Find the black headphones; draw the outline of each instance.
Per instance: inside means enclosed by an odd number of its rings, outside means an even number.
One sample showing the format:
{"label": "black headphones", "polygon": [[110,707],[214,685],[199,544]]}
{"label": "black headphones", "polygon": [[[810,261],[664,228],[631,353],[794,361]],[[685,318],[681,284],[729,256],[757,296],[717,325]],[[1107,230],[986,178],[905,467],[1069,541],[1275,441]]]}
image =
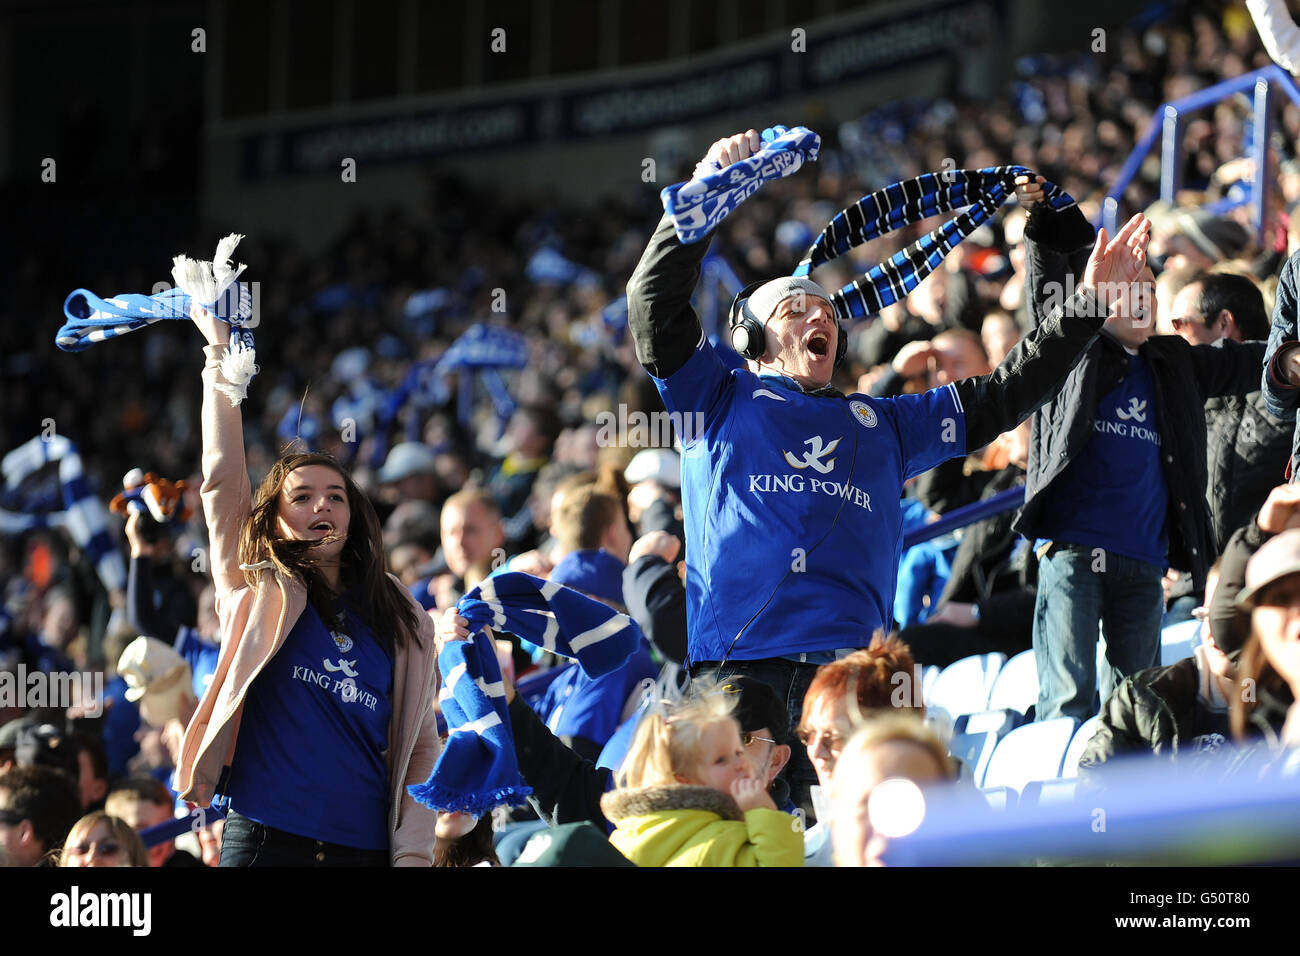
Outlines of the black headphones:
{"label": "black headphones", "polygon": [[[747,360],[759,360],[766,350],[766,342],[764,324],[755,318],[747,304],[751,295],[769,280],[761,280],[750,284],[737,294],[730,307],[728,317],[731,344],[734,350]],[[845,361],[848,343],[845,329],[836,315],[837,341],[833,368],[838,370]]]}

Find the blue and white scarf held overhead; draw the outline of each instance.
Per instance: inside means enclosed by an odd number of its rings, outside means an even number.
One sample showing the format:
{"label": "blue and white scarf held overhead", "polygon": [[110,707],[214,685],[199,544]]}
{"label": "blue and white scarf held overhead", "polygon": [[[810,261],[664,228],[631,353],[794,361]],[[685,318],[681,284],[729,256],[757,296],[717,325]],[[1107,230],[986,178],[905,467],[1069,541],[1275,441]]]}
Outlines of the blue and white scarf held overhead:
{"label": "blue and white scarf held overhead", "polygon": [[217,385],[236,406],[246,397],[248,384],[257,371],[254,343],[251,328],[256,324],[250,288],[234,280],[247,268],[243,263],[233,267],[229,258],[243,236],[233,233],[218,242],[213,261],[194,260],[182,255],[174,256],[172,272],[175,288],[152,295],[128,293],[104,299],[85,289],[74,290],[65,301],[64,311],[67,321],[56,335],[56,345],[66,351],[82,351],[94,343],[117,337],[165,319],[189,320],[191,303],[196,302],[231,325],[230,342],[221,366],[226,383]]}
{"label": "blue and white scarf held overhead", "polygon": [[703,238],[747,198],[769,181],[789,176],[800,169],[804,163],[817,161],[821,137],[804,127],[787,128],[778,126],[763,131],[761,138],[765,145],[755,155],[722,168],[714,161],[702,162],[696,167],[692,180],[667,187],[661,191],[661,200],[668,215],[672,218],[678,238],[684,244],[694,243]]}
{"label": "blue and white scarf held overhead", "polygon": [[641,643],[640,629],[632,619],[572,589],[520,572],[501,572],[486,579],[459,601],[457,612],[470,622],[471,640],[446,642],[437,660],[444,681],[438,698],[449,728],[447,742],[427,782],[407,788],[416,801],[437,810],[483,814],[496,805],[521,803],[532,791],[519,773],[496,650],[485,628],[506,631],[557,654],[575,659],[590,677],[599,677],[623,665]]}
{"label": "blue and white scarf held overhead", "polygon": [[[15,534],[41,527],[59,527],[65,529],[78,547],[85,553],[108,591],[125,591],[127,582],[126,566],[121,552],[110,535],[108,511],[84,477],[82,462],[75,446],[67,437],[55,434],[48,437],[37,436],[5,455],[0,462],[0,471],[3,475],[3,501],[17,511],[0,508],[0,533]],[[51,462],[57,462],[61,503],[47,499],[37,501],[24,494],[24,483]]]}

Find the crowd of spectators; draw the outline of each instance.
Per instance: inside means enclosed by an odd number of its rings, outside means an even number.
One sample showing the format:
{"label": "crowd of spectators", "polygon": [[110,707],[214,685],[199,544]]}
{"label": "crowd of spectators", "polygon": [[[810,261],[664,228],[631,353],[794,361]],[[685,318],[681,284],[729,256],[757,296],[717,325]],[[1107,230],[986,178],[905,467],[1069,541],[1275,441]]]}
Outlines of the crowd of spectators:
{"label": "crowd of spectators", "polygon": [[[635,358],[618,301],[660,210],[656,190],[640,183],[589,208],[565,207],[550,197],[511,196],[434,173],[418,203],[361,213],[316,256],[276,237],[248,237],[237,252],[260,284],[257,347],[263,368],[243,406],[248,468],[256,484],[289,441],[335,455],[377,505],[390,568],[433,615],[444,614],[466,590],[503,565],[563,582],[636,617],[648,641],[622,671],[593,682],[573,668],[534,703],[546,728],[525,724],[536,742],[549,731],[579,759],[594,761],[641,703],[647,677],[670,685],[685,657],[679,476],[674,452],[603,440],[603,416],[662,412],[656,392]],[[0,856],[11,865],[34,865],[61,847],[64,865],[168,865],[216,862],[212,831],[182,850],[165,841],[146,850],[133,835],[170,817],[172,795],[164,792],[186,722],[215,671],[219,643],[200,501],[198,339],[186,323],[170,323],[70,356],[53,348],[63,296],[79,285],[104,294],[147,290],[167,276],[165,259],[108,269],[96,256],[54,268],[34,247],[18,265],[17,302],[30,320],[7,330],[0,402],[9,410],[0,432],[6,451],[38,434],[46,418],[78,447],[90,483],[107,502],[131,467],[189,481],[190,520],[163,527],[137,519],[112,525],[131,568],[126,590],[105,589],[88,560],[57,527],[0,539],[0,670],[102,672],[103,710],[0,712]],[[746,281],[789,271],[833,213],[873,188],[932,170],[1022,164],[1066,189],[1095,222],[1105,193],[1162,103],[1271,62],[1247,13],[1236,4],[1206,3],[1191,12],[1111,30],[1105,52],[1087,49],[1024,61],[1003,97],[979,103],[948,99],[883,107],[823,135],[821,161],[762,190],[722,225],[714,248]],[[835,858],[857,864],[880,856],[857,805],[881,778],[901,775],[926,783],[958,774],[939,741],[914,717],[853,734],[869,711],[888,706],[890,675],[984,651],[1016,652],[1031,646],[1037,556],[1002,514],[908,559],[895,616],[903,639],[878,643],[808,696],[803,726],[782,728],[782,748],[801,736],[823,788],[830,790],[834,754],[852,762],[854,782],[821,807],[850,821],[836,831]],[[1152,155],[1121,197],[1124,213],[1149,209],[1158,330],[1195,344],[1264,339],[1282,264],[1300,247],[1300,108],[1287,103],[1275,129],[1263,243],[1250,227],[1246,205],[1211,215],[1199,207],[1240,196],[1258,172],[1242,161],[1253,134],[1250,103],[1231,98],[1187,121],[1180,196],[1158,205],[1158,157]],[[850,354],[836,381],[847,391],[895,394],[989,372],[1035,321],[1022,206],[1010,205],[908,297],[850,331]],[[1296,514],[1268,496],[1286,477],[1292,427],[1269,415],[1255,393],[1209,399],[1208,503],[1218,550],[1245,524],[1254,549]],[[919,523],[1026,481],[1028,424],[970,459],[938,468],[909,487]],[[462,368],[436,383],[430,368],[476,324],[503,326],[525,337],[528,365],[506,373],[508,404],[478,381],[472,404],[460,403]],[[1233,670],[1218,659],[1248,644],[1251,672],[1269,674],[1270,729],[1281,735],[1293,675],[1268,655],[1269,641],[1208,632],[1197,667],[1222,679],[1213,722],[1227,737]],[[1167,676],[1144,676],[1103,694],[1106,740],[1090,751],[1095,765],[1122,749],[1165,750],[1133,708]],[[878,241],[818,274],[829,289],[933,227],[930,222]],[[1214,597],[1190,566],[1165,577],[1168,624]],[[515,680],[557,666],[550,654],[515,640],[501,648],[503,673]],[[6,490],[0,506],[13,513],[51,495],[48,473]],[[1278,579],[1246,571],[1247,549],[1232,573],[1255,596]],[[1245,420],[1257,442],[1233,457]],[[832,843],[824,837],[807,851],[828,863]],[[595,808],[569,817],[604,822]],[[239,224],[209,223],[213,237]],[[745,750],[755,731],[739,720]]]}

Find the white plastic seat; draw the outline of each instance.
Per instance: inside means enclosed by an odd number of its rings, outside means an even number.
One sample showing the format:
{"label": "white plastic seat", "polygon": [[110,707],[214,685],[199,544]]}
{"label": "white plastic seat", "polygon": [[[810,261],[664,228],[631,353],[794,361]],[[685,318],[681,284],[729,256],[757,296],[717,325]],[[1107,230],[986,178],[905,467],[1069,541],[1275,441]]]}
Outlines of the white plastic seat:
{"label": "white plastic seat", "polygon": [[957,661],[945,668],[936,679],[927,699],[927,706],[940,707],[954,718],[987,709],[990,695],[999,671],[1006,660],[1005,655],[996,652],[980,655],[974,655]]}
{"label": "white plastic seat", "polygon": [[1000,739],[1025,722],[1023,714],[1013,709],[989,709],[972,714],[959,717],[954,724],[954,732],[960,734],[970,734],[992,732]]}
{"label": "white plastic seat", "polygon": [[990,694],[988,706],[991,710],[1007,708],[1026,714],[1030,708],[1036,705],[1039,693],[1039,684],[1034,651],[1026,650],[1010,658],[1000,669]]}
{"label": "white plastic seat", "polygon": [[981,789],[980,793],[992,809],[999,812],[1014,809],[1018,803],[1017,794],[1009,788],[1003,787]]}
{"label": "white plastic seat", "polygon": [[1007,786],[1020,792],[1029,781],[1052,779],[1059,776],[1066,752],[1079,724],[1073,717],[1062,717],[1051,720],[1034,722],[1015,729],[999,742],[990,760],[984,779],[977,782],[983,787]]}
{"label": "white plastic seat", "polygon": [[1077,781],[1073,779],[1063,780],[1054,780],[1032,781],[1026,784],[1020,796],[1018,806],[1026,808],[1056,805],[1072,801],[1077,788]]}
{"label": "white plastic seat", "polygon": [[969,771],[971,782],[977,787],[981,787],[991,759],[999,742],[997,735],[989,730],[981,733],[955,734],[949,744],[948,751],[950,755],[960,760]]}
{"label": "white plastic seat", "polygon": [[943,669],[934,665],[930,665],[923,668],[922,687],[922,693],[924,701],[928,704],[930,701],[930,695],[933,688],[934,684]]}
{"label": "white plastic seat", "polygon": [[1188,620],[1164,628],[1161,633],[1160,662],[1162,666],[1167,666],[1191,656],[1196,646],[1201,643],[1200,621]]}
{"label": "white plastic seat", "polygon": [[1078,776],[1078,767],[1080,759],[1095,733],[1100,720],[1099,715],[1094,715],[1079,726],[1070,742],[1065,754],[1060,774],[1061,778],[1074,778]]}

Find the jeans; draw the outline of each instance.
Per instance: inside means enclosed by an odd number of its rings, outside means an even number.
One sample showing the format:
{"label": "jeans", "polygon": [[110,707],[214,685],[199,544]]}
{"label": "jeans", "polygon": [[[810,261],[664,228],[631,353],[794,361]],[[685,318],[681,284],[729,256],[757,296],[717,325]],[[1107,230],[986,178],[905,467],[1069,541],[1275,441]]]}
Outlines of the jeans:
{"label": "jeans", "polygon": [[816,817],[811,798],[810,788],[818,783],[818,778],[805,749],[794,737],[794,731],[801,722],[804,697],[820,665],[779,659],[758,660],[730,660],[720,670],[717,662],[697,662],[691,667],[692,678],[706,677],[721,683],[733,676],[747,676],[763,682],[773,688],[779,699],[786,701],[789,718],[788,742],[792,749],[791,758],[780,775],[789,784],[792,803],[804,811],[809,823],[815,822]]}
{"label": "jeans", "polygon": [[1163,610],[1162,568],[1098,548],[1054,543],[1039,565],[1039,585],[1035,608],[1033,645],[1040,686],[1036,720],[1068,716],[1084,721],[1095,713],[1094,696],[1097,690],[1096,655],[1099,622],[1104,624],[1106,640],[1106,668],[1102,691],[1106,695],[1126,676],[1158,664]]}
{"label": "jeans", "polygon": [[268,827],[232,811],[228,815],[224,826],[219,866],[225,867],[389,867],[388,851],[358,849],[320,841]]}

